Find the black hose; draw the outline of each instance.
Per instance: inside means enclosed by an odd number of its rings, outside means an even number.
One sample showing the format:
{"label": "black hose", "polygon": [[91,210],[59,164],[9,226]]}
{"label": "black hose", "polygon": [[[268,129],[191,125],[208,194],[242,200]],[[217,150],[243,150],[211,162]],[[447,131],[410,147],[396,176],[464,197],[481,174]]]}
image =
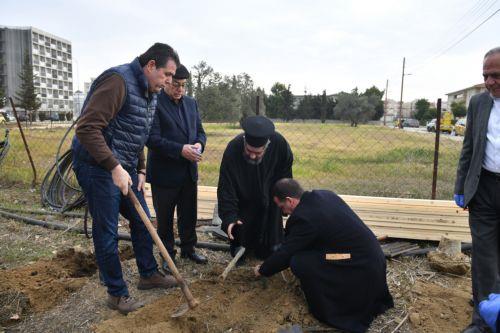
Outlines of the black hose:
{"label": "black hose", "polygon": [[41,187],[42,204],[60,212],[64,212],[84,207],[86,204],[85,198],[82,191],[78,187],[69,185],[69,179],[75,177],[72,168],[72,155],[71,150],[67,150],[62,156],[57,158],[56,162],[52,165],[46,174],[42,182]]}
{"label": "black hose", "polygon": [[[85,234],[84,228],[72,226],[54,222],[49,222],[35,219],[0,210],[0,215],[9,218],[18,220],[27,223],[27,224],[41,226],[49,229],[58,230],[65,230],[73,232],[80,234]],[[206,242],[197,242],[196,247],[201,248],[205,248],[213,250],[225,251],[229,251],[229,244]],[[122,240],[131,241],[130,234],[126,233],[122,233],[118,232],[118,240]],[[180,245],[180,240],[175,240],[175,245]]]}
{"label": "black hose", "polygon": [[0,205],[0,210],[11,212],[23,213],[37,215],[50,215],[76,217],[82,218],[84,217],[84,213],[71,212],[59,212],[55,211],[37,210],[21,209],[17,208],[1,207]]}
{"label": "black hose", "polygon": [[[423,248],[409,251],[401,254],[401,256],[408,256],[425,255],[430,252],[433,251],[437,250],[437,247],[425,247],[427,248]],[[461,251],[465,251],[473,249],[472,248],[472,244],[470,243],[462,243],[461,246]]]}

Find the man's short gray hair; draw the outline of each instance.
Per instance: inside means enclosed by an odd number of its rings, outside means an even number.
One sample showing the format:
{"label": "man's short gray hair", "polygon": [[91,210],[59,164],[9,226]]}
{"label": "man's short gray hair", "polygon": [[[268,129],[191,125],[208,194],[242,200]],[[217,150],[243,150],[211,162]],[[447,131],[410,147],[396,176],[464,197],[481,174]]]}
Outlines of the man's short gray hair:
{"label": "man's short gray hair", "polygon": [[500,47],[496,47],[490,50],[485,54],[484,59],[490,56],[495,54],[500,53]]}

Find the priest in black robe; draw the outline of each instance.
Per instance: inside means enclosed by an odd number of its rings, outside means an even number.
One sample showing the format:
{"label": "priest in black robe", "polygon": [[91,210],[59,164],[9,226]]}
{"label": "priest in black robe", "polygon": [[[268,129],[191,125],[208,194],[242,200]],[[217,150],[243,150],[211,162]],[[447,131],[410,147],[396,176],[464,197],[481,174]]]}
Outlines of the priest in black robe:
{"label": "priest in black robe", "polygon": [[223,155],[221,164],[217,194],[218,200],[218,214],[222,221],[221,229],[228,234],[230,240],[231,254],[235,255],[237,249],[241,246],[245,247],[246,254],[251,253],[257,257],[263,259],[270,255],[273,250],[283,240],[283,222],[280,210],[272,200],[271,191],[273,184],[278,180],[285,177],[292,178],[293,155],[288,143],[282,135],[275,131],[275,127],[271,120],[263,116],[251,116],[243,119],[242,126],[244,132],[230,141]]}
{"label": "priest in black robe", "polygon": [[392,297],[389,292],[386,280],[386,263],[384,255],[374,234],[339,196],[330,191],[320,190],[304,192],[298,182],[292,179],[281,179],[273,188],[273,199],[285,214],[291,214],[286,224],[284,241],[279,250],[254,269],[257,276],[270,276],[290,267],[294,275],[299,279],[311,313],[320,321],[336,328],[350,332],[366,332],[375,317],[394,306]]}

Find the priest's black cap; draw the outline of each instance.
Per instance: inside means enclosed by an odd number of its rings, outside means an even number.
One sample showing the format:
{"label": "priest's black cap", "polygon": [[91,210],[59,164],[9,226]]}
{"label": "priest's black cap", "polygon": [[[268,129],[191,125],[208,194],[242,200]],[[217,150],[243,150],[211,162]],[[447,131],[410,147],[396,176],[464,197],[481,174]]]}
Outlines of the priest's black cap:
{"label": "priest's black cap", "polygon": [[250,116],[244,119],[242,123],[242,127],[245,133],[245,139],[248,144],[253,147],[261,147],[265,145],[271,136],[275,131],[275,126],[271,120],[263,116],[258,115],[256,116]]}
{"label": "priest's black cap", "polygon": [[190,74],[186,67],[185,66],[181,64],[177,69],[175,74],[173,77],[173,78],[178,80],[187,79],[189,78]]}

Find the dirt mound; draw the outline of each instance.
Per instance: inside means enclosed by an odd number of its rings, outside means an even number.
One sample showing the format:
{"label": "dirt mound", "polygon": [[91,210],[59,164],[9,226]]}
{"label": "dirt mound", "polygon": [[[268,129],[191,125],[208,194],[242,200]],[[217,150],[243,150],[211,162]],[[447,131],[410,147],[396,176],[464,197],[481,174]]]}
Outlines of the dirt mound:
{"label": "dirt mound", "polygon": [[463,275],[467,274],[470,270],[470,258],[463,253],[459,253],[453,256],[451,256],[443,252],[438,251],[428,252],[427,256],[429,260],[429,264],[432,269],[441,272],[454,274],[459,275]]}
{"label": "dirt mound", "polygon": [[252,270],[248,267],[237,268],[229,274],[228,278],[223,282],[218,277],[223,269],[222,265],[215,268],[190,285],[193,295],[201,302],[198,307],[178,319],[169,317],[184,301],[180,290],[176,289],[143,308],[126,316],[118,315],[97,325],[96,332],[174,332],[178,333],[197,332],[276,332],[278,328],[292,324],[299,324],[305,327],[320,326],[316,320],[308,313],[307,306],[296,281],[286,282],[280,274],[268,279],[255,279]]}
{"label": "dirt mound", "polygon": [[446,288],[433,283],[417,282],[412,291],[416,297],[416,301],[412,306],[410,310],[410,320],[415,332],[419,333],[450,332],[460,332],[469,324],[472,313],[472,308],[469,303],[471,297],[470,288],[468,279],[460,283],[459,282],[452,288]]}
{"label": "dirt mound", "polygon": [[[87,277],[95,273],[97,268],[95,262],[94,257],[91,253],[76,251],[72,248],[57,252],[57,256],[50,260],[42,260],[35,263],[10,270],[0,271],[0,295],[4,295],[1,301],[4,303],[11,298],[15,303],[20,299],[27,298],[28,302],[20,311],[18,306],[15,306],[3,316],[21,315],[31,311],[40,312],[51,308],[64,299],[71,293],[76,291],[82,287],[87,281]],[[13,295],[24,295],[20,298],[11,297]],[[4,306],[14,306],[6,304],[2,304]]]}

